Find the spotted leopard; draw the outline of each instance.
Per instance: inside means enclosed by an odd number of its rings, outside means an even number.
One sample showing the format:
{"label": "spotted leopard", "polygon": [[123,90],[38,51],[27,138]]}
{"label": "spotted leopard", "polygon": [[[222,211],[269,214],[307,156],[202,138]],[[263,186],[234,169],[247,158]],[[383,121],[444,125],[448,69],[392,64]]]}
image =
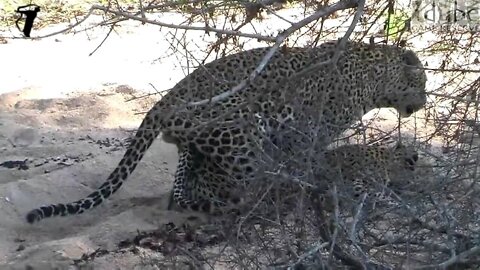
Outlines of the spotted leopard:
{"label": "spotted leopard", "polygon": [[338,200],[343,204],[348,204],[350,201],[354,206],[362,196],[366,195],[367,204],[374,204],[378,202],[388,203],[392,201],[392,192],[397,192],[400,194],[404,188],[410,184],[417,176],[418,169],[417,163],[419,159],[418,153],[413,146],[399,143],[393,147],[385,145],[344,145],[332,150],[328,151],[325,156],[326,166],[319,166],[315,173],[318,187],[326,196],[323,198],[329,198],[327,205],[332,206],[332,202],[331,198],[333,185],[336,185]]}
{"label": "spotted leopard", "polygon": [[[397,193],[401,191],[403,186],[409,185],[416,176],[416,164],[418,160],[418,153],[413,146],[407,146],[399,143],[395,146],[379,145],[347,144],[317,155],[314,159],[314,175],[313,180],[307,180],[309,191],[318,193],[323,200],[328,201],[330,211],[332,206],[331,189],[333,185],[337,186],[338,196],[342,197],[342,201],[357,201],[363,194],[367,194],[367,198],[371,202],[388,200],[393,187]],[[183,167],[193,166],[188,170],[192,175],[175,178],[178,179],[188,179],[188,182],[174,182],[173,196],[181,197],[180,206],[187,208],[182,203],[199,207],[190,210],[213,211],[210,213],[221,213],[226,209],[238,208],[244,200],[239,193],[242,188],[235,187],[236,181],[231,179],[209,161],[201,157],[201,154],[193,150],[184,154],[194,156],[180,156],[180,163],[185,162]],[[286,184],[282,183],[282,194],[291,194],[300,183],[293,181]],[[201,210],[202,204],[192,204],[191,201],[201,202],[206,200],[210,201],[214,207]],[[185,164],[189,160],[195,160],[192,164]]]}
{"label": "spotted leopard", "polygon": [[[336,61],[329,61],[339,49],[337,41],[331,41],[314,48],[284,48],[277,51],[263,70],[241,90],[225,95],[230,90],[249,77],[271,48],[259,48],[236,53],[214,61],[198,68],[179,82],[159,101],[149,110],[119,164],[100,187],[85,198],[66,204],[62,203],[42,206],[27,213],[27,222],[32,223],[48,217],[79,214],[100,204],[118,190],[135,169],[147,150],[161,131],[165,142],[177,144],[180,155],[192,147],[235,181],[253,181],[260,170],[264,170],[265,158],[264,149],[277,149],[288,154],[293,150],[305,148],[313,143],[321,151],[337,136],[366,113],[374,108],[393,107],[405,118],[423,107],[426,101],[426,74],[419,59],[414,52],[391,45],[375,45],[348,41]],[[198,204],[195,200],[182,203],[179,195],[174,198],[180,205],[187,206]],[[224,98],[210,102],[202,102],[220,94],[225,94]],[[201,202],[201,210],[209,210],[209,200]],[[176,173],[176,178],[187,177],[191,172]],[[258,118],[264,124],[261,128],[258,124]],[[188,178],[175,180],[189,182]]]}

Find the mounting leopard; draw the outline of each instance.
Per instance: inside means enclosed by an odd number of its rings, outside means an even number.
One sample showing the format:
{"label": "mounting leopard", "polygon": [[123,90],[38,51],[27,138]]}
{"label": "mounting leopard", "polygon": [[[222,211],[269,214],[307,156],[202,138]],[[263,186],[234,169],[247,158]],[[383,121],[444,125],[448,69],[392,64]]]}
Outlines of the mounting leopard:
{"label": "mounting leopard", "polygon": [[[418,177],[417,170],[418,153],[413,146],[397,143],[394,147],[387,145],[346,144],[316,155],[313,159],[313,178],[302,183],[297,181],[287,182],[280,182],[280,188],[285,197],[289,194],[298,195],[294,191],[302,185],[307,188],[309,193],[315,192],[327,209],[332,210],[331,188],[334,183],[337,187],[338,192],[337,196],[342,197],[342,201],[355,201],[366,192],[369,202],[389,200],[389,194],[393,191],[401,193],[403,188]],[[237,188],[234,180],[229,178],[224,172],[207,159],[201,158],[201,154],[195,151],[189,151],[180,156],[180,163],[185,164],[190,160],[194,160],[190,168],[183,171],[189,171],[192,175],[176,178],[170,200],[170,208],[176,195],[178,204],[185,208],[191,207],[193,202],[211,201],[215,207],[208,209],[215,213],[221,213],[226,209],[238,209],[244,201],[241,195],[242,188]],[[253,196],[253,200],[257,200],[258,196]],[[255,186],[254,188],[258,190],[259,186]]]}
{"label": "mounting leopard", "polygon": [[[28,212],[26,219],[30,223],[49,217],[79,214],[99,205],[118,190],[135,169],[149,147],[160,133],[165,141],[176,144],[180,154],[193,148],[236,181],[254,181],[264,162],[263,147],[271,141],[275,148],[287,150],[314,143],[320,149],[325,148],[332,140],[369,111],[376,108],[391,107],[396,109],[402,117],[407,117],[424,107],[426,100],[426,73],[417,55],[412,51],[391,45],[369,44],[350,41],[340,50],[338,41],[330,41],[313,48],[286,47],[278,49],[260,73],[251,80],[250,76],[272,47],[252,49],[227,56],[199,67],[179,82],[147,112],[135,135],[118,165],[100,187],[85,198],[69,203],[61,203],[43,206]],[[191,175],[180,162],[179,170],[184,172],[175,174],[176,178]],[[210,204],[206,200],[199,209],[209,211]],[[246,80],[246,84],[240,91],[230,91]],[[182,205],[187,207],[197,203],[192,201]],[[305,138],[294,137],[298,134],[305,134]],[[340,51],[333,62],[333,56]]]}

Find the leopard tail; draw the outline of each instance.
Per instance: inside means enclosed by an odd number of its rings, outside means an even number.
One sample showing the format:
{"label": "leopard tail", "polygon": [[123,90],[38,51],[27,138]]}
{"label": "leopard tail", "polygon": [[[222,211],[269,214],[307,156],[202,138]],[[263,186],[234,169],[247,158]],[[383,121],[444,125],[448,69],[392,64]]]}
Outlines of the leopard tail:
{"label": "leopard tail", "polygon": [[69,203],[61,203],[42,206],[32,210],[25,216],[28,223],[34,223],[46,218],[57,216],[63,216],[80,214],[99,205],[117,191],[133,172],[149,147],[162,130],[163,125],[162,121],[164,120],[162,116],[165,110],[161,110],[165,103],[159,100],[147,113],[143,121],[139,127],[128,148],[118,165],[105,182],[95,191],[90,194],[85,198]]}

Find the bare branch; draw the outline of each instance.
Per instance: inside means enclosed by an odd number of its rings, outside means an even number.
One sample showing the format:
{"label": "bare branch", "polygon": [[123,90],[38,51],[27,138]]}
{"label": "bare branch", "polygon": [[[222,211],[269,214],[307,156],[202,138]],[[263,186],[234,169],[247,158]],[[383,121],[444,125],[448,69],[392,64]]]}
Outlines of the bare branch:
{"label": "bare branch", "polygon": [[365,201],[367,197],[367,193],[364,193],[358,206],[357,205],[357,210],[351,225],[349,236],[350,240],[354,243],[356,242],[355,238],[356,230],[357,232],[356,226],[359,222],[362,217],[362,211],[364,211],[364,207]]}
{"label": "bare branch", "polygon": [[300,256],[296,262],[288,267],[287,269],[296,269],[296,267],[300,265],[304,260],[312,256],[316,253],[317,253],[322,249],[328,246],[329,244],[329,242],[317,242],[310,250]]}
{"label": "bare branch", "polygon": [[103,6],[97,5],[93,5],[91,9],[95,10],[101,10],[107,13],[115,14],[117,16],[150,24],[169,28],[187,30],[203,31],[208,32],[213,32],[221,34],[232,35],[243,37],[252,38],[259,40],[268,41],[272,42],[276,40],[275,38],[267,36],[263,36],[258,34],[250,34],[237,31],[221,29],[213,28],[208,26],[198,27],[200,26],[180,25],[170,24],[161,22],[154,20],[149,19],[140,17],[124,12],[113,10]]}
{"label": "bare branch", "polygon": [[[88,13],[80,20],[75,23],[70,25],[63,29],[46,35],[41,36],[31,37],[30,38],[31,39],[40,39],[49,37],[57,35],[68,32],[69,31],[83,23],[93,14],[93,9],[90,9]],[[20,37],[23,39],[30,39],[25,37],[24,37]]]}
{"label": "bare branch", "polygon": [[244,80],[239,84],[230,90],[218,95],[212,97],[212,98],[199,101],[193,102],[188,103],[189,106],[197,106],[204,105],[208,103],[214,103],[223,100],[236,93],[243,89],[258,76],[268,63],[285,39],[293,33],[306,25],[320,18],[328,16],[339,10],[342,10],[355,7],[359,1],[353,0],[345,0],[332,5],[326,7],[316,12],[310,16],[294,24],[290,27],[278,35],[275,43],[262,59],[260,63],[254,71],[250,75],[246,80]]}
{"label": "bare branch", "polygon": [[480,254],[480,246],[476,246],[472,248],[457,255],[452,257],[446,261],[442,263],[433,265],[429,265],[413,268],[418,270],[423,269],[421,270],[428,269],[446,269],[449,267],[456,266],[454,265],[465,263],[465,260],[469,257],[476,254]]}
{"label": "bare branch", "polygon": [[110,35],[114,30],[116,24],[114,24],[116,23],[112,24],[108,32],[105,36],[103,40],[100,43],[89,55],[90,56],[92,56],[104,43],[108,38]]}
{"label": "bare branch", "polygon": [[342,51],[345,49],[346,42],[347,42],[350,36],[353,32],[362,15],[363,15],[365,0],[359,0],[358,3],[357,10],[351,23],[344,36],[340,39],[338,48],[331,59],[312,65],[297,73],[296,76],[302,76],[307,73],[313,70],[317,69],[322,66],[330,63],[335,64],[338,60]]}

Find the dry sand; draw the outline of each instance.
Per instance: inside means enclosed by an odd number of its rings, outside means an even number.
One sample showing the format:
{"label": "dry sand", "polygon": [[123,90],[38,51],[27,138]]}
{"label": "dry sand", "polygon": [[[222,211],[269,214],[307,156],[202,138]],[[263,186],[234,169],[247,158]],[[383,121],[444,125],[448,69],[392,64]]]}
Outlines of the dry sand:
{"label": "dry sand", "polygon": [[[62,35],[40,40],[12,40],[0,45],[0,215],[0,269],[74,269],[83,255],[99,250],[112,251],[96,258],[81,269],[137,269],[147,269],[152,257],[159,256],[147,250],[136,252],[115,252],[122,241],[132,239],[137,235],[137,231],[154,230],[169,222],[181,222],[183,215],[177,211],[165,211],[178,156],[176,147],[158,138],[128,181],[107,203],[80,216],[49,219],[34,225],[26,224],[25,214],[34,207],[44,204],[77,200],[87,195],[104,181],[120,160],[133,130],[140,124],[143,115],[160,96],[156,95],[127,102],[131,98],[153,91],[150,82],[159,90],[168,89],[185,75],[181,60],[171,53],[167,39],[169,31],[147,26],[130,25],[113,34],[95,55],[87,56],[101,41],[108,29],[98,29],[85,33]],[[53,28],[41,30],[47,34]],[[10,36],[10,32],[3,32],[3,36]],[[201,33],[193,33],[201,39]]]}
{"label": "dry sand", "polygon": [[[127,123],[132,125],[141,122],[141,115],[133,115],[132,111],[143,111],[151,105],[153,98],[125,103],[125,99],[131,98],[132,89],[125,86],[118,86],[96,93],[85,93],[62,99],[29,99],[31,89],[0,95],[0,180],[0,243],[0,270],[7,263],[20,267],[27,264],[37,267],[43,262],[48,263],[45,267],[62,262],[68,265],[86,253],[90,253],[98,249],[115,250],[121,241],[133,238],[139,230],[154,230],[163,224],[181,220],[182,213],[165,210],[177,158],[176,147],[157,140],[128,182],[106,203],[97,208],[82,215],[73,217],[48,219],[38,224],[30,225],[25,222],[25,214],[33,207],[46,203],[65,202],[80,198],[92,192],[108,175],[122,157],[131,132],[124,128],[119,128]],[[120,256],[118,264],[136,263],[126,256]]]}

